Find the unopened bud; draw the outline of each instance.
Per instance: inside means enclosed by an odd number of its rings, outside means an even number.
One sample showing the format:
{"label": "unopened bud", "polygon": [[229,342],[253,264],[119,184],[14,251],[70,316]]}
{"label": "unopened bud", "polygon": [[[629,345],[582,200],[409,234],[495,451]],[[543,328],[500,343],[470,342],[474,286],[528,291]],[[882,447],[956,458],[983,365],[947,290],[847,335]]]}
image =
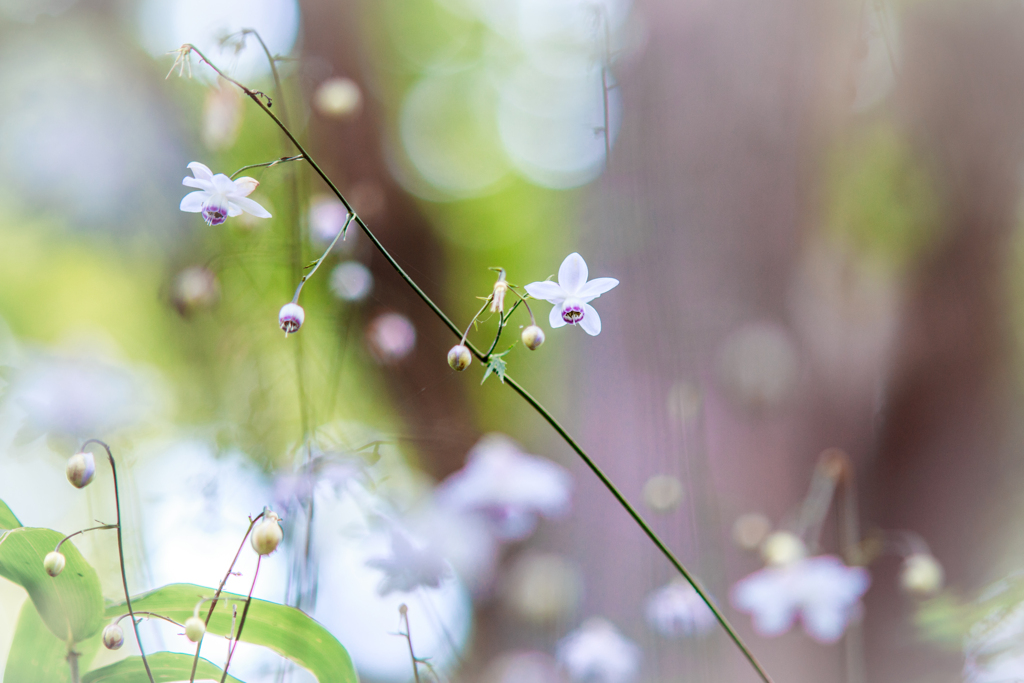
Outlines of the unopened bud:
{"label": "unopened bud", "polygon": [[93,453],[88,452],[79,452],[68,459],[66,470],[67,479],[77,488],[82,488],[90,483],[95,473],[95,465]]}
{"label": "unopened bud", "polygon": [[286,335],[297,332],[304,321],[304,309],[296,303],[288,303],[281,308],[279,314],[279,325]]}
{"label": "unopened bud", "polygon": [[471,364],[472,356],[468,348],[462,344],[452,347],[447,356],[450,367],[457,371],[463,371]]}
{"label": "unopened bud", "polygon": [[58,576],[63,570],[66,563],[65,556],[59,552],[53,551],[45,555],[43,564],[46,572],[52,577]]}
{"label": "unopened bud", "polygon": [[786,565],[800,560],[807,556],[807,548],[803,541],[793,533],[786,531],[778,531],[771,534],[766,538],[761,547],[761,552],[764,559],[769,565]]}
{"label": "unopened bud", "polygon": [[545,340],[545,336],[541,328],[536,325],[530,325],[525,328],[522,333],[521,338],[525,346],[531,350],[536,350]]}
{"label": "unopened bud", "polygon": [[283,537],[283,532],[280,526],[278,515],[272,512],[268,512],[265,516],[263,521],[258,524],[254,530],[251,537],[251,544],[254,550],[260,555],[268,555],[274,551]]}
{"label": "unopened bud", "polygon": [[102,640],[104,645],[107,649],[114,650],[121,648],[124,642],[124,633],[120,626],[116,623],[112,623],[105,627],[102,633]]}
{"label": "unopened bud", "polygon": [[908,593],[920,597],[927,597],[939,591],[943,585],[944,573],[942,566],[933,556],[927,553],[915,553],[905,558],[899,579],[901,587]]}
{"label": "unopened bud", "polygon": [[184,622],[186,637],[192,642],[198,642],[204,637],[206,629],[205,622],[200,618],[196,616],[191,616]]}

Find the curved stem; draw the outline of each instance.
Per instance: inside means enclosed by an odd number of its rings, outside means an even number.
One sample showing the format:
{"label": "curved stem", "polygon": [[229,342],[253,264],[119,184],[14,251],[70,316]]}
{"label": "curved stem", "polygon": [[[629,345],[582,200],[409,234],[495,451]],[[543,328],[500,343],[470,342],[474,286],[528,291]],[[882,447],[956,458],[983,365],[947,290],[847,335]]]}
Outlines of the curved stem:
{"label": "curved stem", "polygon": [[252,594],[254,590],[262,558],[262,554],[258,558],[253,580],[241,617],[238,624],[238,629],[234,636],[234,642],[229,651],[227,660],[222,675],[220,683],[225,683],[232,657],[241,635],[252,598]]}
{"label": "curved stem", "polygon": [[114,524],[106,524],[77,531],[64,537],[56,546],[54,552],[59,552],[61,545],[72,537],[86,532],[95,530],[114,529],[118,528],[118,525]]}
{"label": "curved stem", "polygon": [[499,314],[499,325],[494,339],[489,349],[484,355],[484,360],[489,360],[493,352],[497,345],[503,330],[512,314],[514,311],[522,301],[517,301],[508,312],[507,314]]}
{"label": "curved stem", "polygon": [[[152,618],[158,618],[173,624],[184,629],[184,625],[168,617],[154,612],[144,611],[138,611],[133,613],[136,615],[145,615]],[[114,621],[114,623],[118,623],[126,617],[133,616],[132,614],[125,614],[117,617]]]}
{"label": "curved stem", "polygon": [[[617,488],[550,413],[519,384],[505,374],[505,382],[539,413],[586,463],[656,546],[679,572],[694,588],[715,615],[719,622],[765,683],[773,683],[771,678],[706,592],[632,506]],[[464,339],[463,333],[435,302],[429,297],[398,263],[355,211],[336,186],[285,125],[263,102],[258,91],[254,91],[225,75],[196,48],[188,45],[195,53],[215,71],[240,88],[276,123],[318,175],[339,199],[368,238],[398,274],[417,295],[456,336],[463,338],[463,342],[481,362],[485,362],[485,355]]]}
{"label": "curved stem", "polygon": [[[230,565],[223,579],[220,583],[211,601],[211,605],[206,617],[205,626],[208,627],[213,613],[225,585],[231,575],[246,541],[256,523],[264,516],[265,512],[262,512],[254,518],[250,520],[250,524]],[[202,638],[196,645],[196,650],[191,673],[189,683],[194,683],[198,663],[202,644]]]}
{"label": "curved stem", "polygon": [[229,176],[233,181],[236,176],[246,170],[257,168],[265,167],[269,168],[281,163],[295,161],[303,159],[303,155],[302,154],[289,157],[282,157],[269,162],[265,162],[243,166]]}
{"label": "curved stem", "polygon": [[88,439],[82,446],[82,451],[89,445],[94,443],[103,447],[107,453],[113,476],[117,521],[116,525],[120,566],[122,581],[127,607],[132,618],[133,628],[140,651],[141,657],[150,683],[155,683],[138,631],[138,624],[134,617],[134,612],[132,608],[130,595],[127,583],[123,549],[122,521],[120,509],[118,481],[115,462],[109,445],[98,439]]}
{"label": "curved stem", "polygon": [[302,289],[307,280],[310,279],[334,247],[339,238],[346,234],[348,228],[352,221],[352,214],[350,214],[343,226],[338,232],[320,258],[315,261],[310,272],[306,274],[301,278],[294,295],[292,303],[297,303]]}
{"label": "curved stem", "polygon": [[509,290],[519,297],[520,301],[525,305],[528,312],[530,316],[531,325],[536,325],[536,321],[531,307],[529,305],[527,299],[520,294],[520,293],[510,286]]}

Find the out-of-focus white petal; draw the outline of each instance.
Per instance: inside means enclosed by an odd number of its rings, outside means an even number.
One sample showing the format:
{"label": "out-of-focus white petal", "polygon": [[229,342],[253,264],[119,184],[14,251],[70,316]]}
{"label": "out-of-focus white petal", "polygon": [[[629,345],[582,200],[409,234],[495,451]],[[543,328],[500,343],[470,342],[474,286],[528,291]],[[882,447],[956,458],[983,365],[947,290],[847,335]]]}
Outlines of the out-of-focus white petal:
{"label": "out-of-focus white petal", "polygon": [[252,193],[258,186],[259,182],[253,178],[249,177],[244,177],[234,180],[234,192],[238,195],[245,197]]}
{"label": "out-of-focus white petal", "polygon": [[594,336],[598,335],[601,330],[601,320],[599,315],[595,309],[589,304],[583,304],[584,315],[579,324],[589,335]]}
{"label": "out-of-focus white petal", "polygon": [[551,328],[558,328],[567,324],[561,314],[561,308],[560,303],[553,306],[549,314],[549,324]]}
{"label": "out-of-focus white petal", "polygon": [[838,641],[844,633],[851,611],[846,605],[832,603],[812,603],[804,606],[802,617],[805,632],[815,640],[822,643],[829,644]]}
{"label": "out-of-focus white petal", "polygon": [[182,185],[208,191],[212,189],[212,183],[207,181],[187,176],[183,178]]}
{"label": "out-of-focus white petal", "polygon": [[213,175],[211,170],[205,165],[199,162],[190,162],[187,167],[193,172],[196,179],[208,182],[212,181]]}
{"label": "out-of-focus white petal", "polygon": [[707,633],[714,628],[716,621],[715,616],[692,586],[684,581],[676,580],[651,593],[646,602],[645,615],[649,625],[662,635],[668,637],[689,636]]}
{"label": "out-of-focus white petal", "polygon": [[580,628],[566,636],[557,646],[557,658],[574,680],[591,681],[598,683],[626,683],[634,679],[638,673],[641,657],[640,649],[631,641],[622,636],[616,628],[606,620],[598,618],[588,620]]}
{"label": "out-of-focus white petal", "polygon": [[186,195],[182,199],[179,207],[181,211],[188,212],[201,212],[205,203],[209,196],[209,193],[202,191],[195,191]]}
{"label": "out-of-focus white petal", "polygon": [[734,585],[731,596],[732,603],[738,610],[752,614],[755,628],[762,636],[776,636],[788,631],[795,619],[798,606],[797,601],[789,589],[786,572],[788,568],[769,567],[753,573]]}
{"label": "out-of-focus white petal", "polygon": [[568,295],[575,295],[583,286],[586,282],[588,277],[588,268],[583,258],[578,253],[573,252],[564,259],[559,269],[558,276],[558,281],[562,288]]}
{"label": "out-of-focus white petal", "polygon": [[235,184],[229,177],[224,174],[218,173],[213,176],[211,181],[214,189],[217,192],[226,195],[235,195]]}
{"label": "out-of-focus white petal", "polygon": [[619,284],[618,280],[614,278],[603,277],[592,280],[585,283],[577,294],[577,297],[581,299],[585,302],[589,302],[610,290]]}
{"label": "out-of-focus white petal", "polygon": [[554,304],[559,304],[568,296],[559,284],[551,281],[540,281],[524,285],[528,294],[537,299],[544,300]]}
{"label": "out-of-focus white petal", "polygon": [[243,210],[238,204],[233,201],[227,201],[228,217],[235,217],[242,214]]}
{"label": "out-of-focus white petal", "polygon": [[248,213],[261,218],[270,218],[271,214],[257,202],[246,197],[236,197],[231,198],[232,202]]}

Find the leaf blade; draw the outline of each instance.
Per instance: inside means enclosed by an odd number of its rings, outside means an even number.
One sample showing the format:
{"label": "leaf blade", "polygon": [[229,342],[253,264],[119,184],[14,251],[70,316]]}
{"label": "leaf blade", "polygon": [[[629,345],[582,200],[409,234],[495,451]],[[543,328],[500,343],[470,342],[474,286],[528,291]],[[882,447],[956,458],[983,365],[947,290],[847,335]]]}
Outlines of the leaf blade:
{"label": "leaf blade", "polygon": [[[185,653],[158,652],[146,655],[155,683],[189,680],[194,657]],[[146,680],[145,669],[140,656],[131,656],[113,664],[90,671],[82,677],[82,683],[137,683],[141,680]],[[211,679],[219,681],[223,672],[220,668],[204,658],[200,658],[196,673],[196,679]],[[243,683],[238,679],[229,675],[226,680],[232,683]]]}
{"label": "leaf blade", "polygon": [[0,530],[8,530],[22,527],[22,525],[14,513],[4,501],[0,500]]}

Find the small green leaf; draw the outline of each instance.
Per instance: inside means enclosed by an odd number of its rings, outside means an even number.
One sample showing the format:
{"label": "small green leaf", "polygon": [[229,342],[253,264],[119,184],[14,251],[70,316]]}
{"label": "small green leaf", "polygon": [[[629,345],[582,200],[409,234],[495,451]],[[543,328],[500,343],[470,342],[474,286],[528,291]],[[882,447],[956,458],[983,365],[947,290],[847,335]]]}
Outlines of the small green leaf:
{"label": "small green leaf", "polygon": [[[322,683],[358,683],[358,678],[347,651],[324,627],[296,608],[256,599],[252,599],[241,636],[242,641],[266,647],[287,658],[311,672]],[[181,622],[192,616],[195,605],[200,599],[214,596],[215,589],[189,584],[172,584],[131,599],[135,611],[151,611]],[[206,631],[215,635],[228,635],[232,625],[231,608],[219,602]],[[108,606],[107,617],[114,617],[126,613],[127,609],[124,604]],[[245,596],[222,592],[222,598],[229,598],[242,609],[240,601],[244,601]]]}
{"label": "small green leaf", "polygon": [[[146,655],[155,683],[165,683],[175,681],[186,681],[190,679],[194,655],[165,652],[159,652]],[[147,680],[141,656],[132,656],[111,665],[90,671],[82,677],[82,683],[137,683]],[[200,658],[196,672],[196,679],[211,679],[220,681],[223,670],[206,659]],[[226,680],[235,683],[243,683],[229,674]]]}
{"label": "small green leaf", "polygon": [[492,373],[496,375],[503,384],[507,364],[502,357],[504,354],[499,355],[493,355],[488,361],[484,376],[481,382],[481,386]]}
{"label": "small green leaf", "polygon": [[31,600],[26,600],[21,609],[3,676],[4,681],[31,681],[35,683],[70,683],[70,669],[66,659],[68,646],[47,629]]}
{"label": "small green leaf", "polygon": [[18,528],[22,526],[19,520],[4,501],[0,500],[0,530],[6,530]]}
{"label": "small green leaf", "polygon": [[103,602],[98,575],[71,542],[65,542],[60,548],[66,559],[65,569],[56,577],[49,577],[43,566],[43,559],[47,553],[52,551],[64,536],[54,530],[22,527],[7,532],[0,539],[0,575],[24,587],[47,627],[60,639],[67,643],[84,640],[98,631],[103,619]]}

